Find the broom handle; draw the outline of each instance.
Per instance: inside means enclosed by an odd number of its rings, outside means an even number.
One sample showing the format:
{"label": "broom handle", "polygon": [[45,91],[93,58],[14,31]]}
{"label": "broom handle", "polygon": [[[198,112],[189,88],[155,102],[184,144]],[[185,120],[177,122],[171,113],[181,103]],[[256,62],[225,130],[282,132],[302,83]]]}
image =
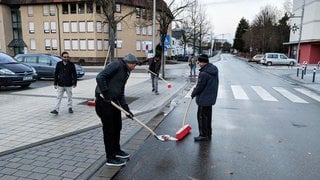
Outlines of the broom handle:
{"label": "broom handle", "polygon": [[111,46],[109,46],[105,60],[104,64],[104,68],[105,68],[107,60],[109,55],[110,49]]}
{"label": "broom handle", "polygon": [[146,69],[146,70],[156,76],[157,76],[162,80],[168,84],[171,84],[169,82],[164,79],[160,76],[158,76],[158,75],[147,68]]}
{"label": "broom handle", "polygon": [[192,99],[191,97],[187,105],[187,106],[183,119],[182,124],[182,128],[185,124],[185,123],[187,115],[188,112],[192,101]]}
{"label": "broom handle", "polygon": [[[157,136],[155,132],[150,128],[143,123],[141,121],[134,117],[131,118],[134,120],[149,131],[151,131],[149,132],[155,136]],[[124,115],[130,115],[128,112],[123,109],[123,108],[112,101],[111,100],[111,104],[118,109],[124,113],[126,114]]]}

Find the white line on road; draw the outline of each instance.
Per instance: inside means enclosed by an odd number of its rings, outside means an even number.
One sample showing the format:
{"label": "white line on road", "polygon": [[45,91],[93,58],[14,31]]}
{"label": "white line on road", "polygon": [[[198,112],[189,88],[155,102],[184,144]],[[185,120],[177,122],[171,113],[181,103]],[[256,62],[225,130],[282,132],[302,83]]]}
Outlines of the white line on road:
{"label": "white line on road", "polygon": [[273,97],[270,93],[260,86],[251,86],[251,87],[263,100],[268,101],[278,101],[277,99]]}
{"label": "white line on road", "polygon": [[249,100],[249,98],[241,86],[237,85],[231,85],[231,86],[233,93],[235,99],[248,100]]}
{"label": "white line on road", "polygon": [[273,89],[274,89],[281,94],[291,101],[297,103],[308,103],[308,102],[295,95],[287,90],[281,87],[273,87]]}
{"label": "white line on road", "polygon": [[313,92],[309,90],[301,88],[294,88],[295,90],[301,93],[306,95],[311,98],[319,102],[320,102],[320,96]]}

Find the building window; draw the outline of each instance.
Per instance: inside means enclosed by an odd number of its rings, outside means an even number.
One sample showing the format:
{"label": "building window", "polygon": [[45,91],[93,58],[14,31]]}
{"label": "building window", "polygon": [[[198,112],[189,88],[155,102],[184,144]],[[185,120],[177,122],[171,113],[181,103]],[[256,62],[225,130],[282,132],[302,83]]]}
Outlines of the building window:
{"label": "building window", "polygon": [[71,32],[74,33],[78,32],[78,27],[77,22],[71,22]]}
{"label": "building window", "polygon": [[55,6],[56,5],[51,5],[49,6],[50,16],[55,16],[56,11]]}
{"label": "building window", "polygon": [[109,48],[109,42],[106,38],[104,41],[104,50],[108,50]]}
{"label": "building window", "polygon": [[48,16],[49,14],[49,5],[43,5],[43,16]]}
{"label": "building window", "polygon": [[141,41],[136,41],[136,50],[139,51],[141,50]]}
{"label": "building window", "polygon": [[148,19],[151,20],[153,19],[153,11],[152,10],[148,10],[147,13]]}
{"label": "building window", "polygon": [[30,5],[28,7],[28,16],[31,17],[33,16],[33,7],[34,6]]}
{"label": "building window", "polygon": [[69,14],[68,4],[67,3],[63,3],[62,6],[62,13],[65,14]]}
{"label": "building window", "polygon": [[52,39],[52,50],[57,50],[58,48],[58,46],[57,39]]}
{"label": "building window", "polygon": [[96,5],[96,12],[97,14],[101,14],[101,6],[100,5]]}
{"label": "building window", "polygon": [[148,35],[152,35],[152,26],[149,26],[147,27]]}
{"label": "building window", "polygon": [[63,32],[68,33],[70,32],[69,22],[63,22]]}
{"label": "building window", "polygon": [[35,32],[34,26],[34,22],[29,22],[29,32],[30,34],[34,34]]}
{"label": "building window", "polygon": [[142,14],[142,18],[145,19],[146,19],[147,14],[146,16],[146,10],[144,9],[143,8],[141,12]]}
{"label": "building window", "polygon": [[78,45],[79,47],[78,43],[79,44],[77,39],[72,39],[72,50],[77,50],[79,49]]}
{"label": "building window", "polygon": [[70,10],[71,14],[76,14],[77,12],[77,4],[75,3],[71,3],[70,6]]}
{"label": "building window", "polygon": [[97,41],[97,50],[101,51],[102,49],[103,51],[103,46],[102,41],[103,40],[99,39]]}
{"label": "building window", "polygon": [[66,50],[70,50],[71,49],[70,46],[70,40],[69,39],[65,39],[64,42],[64,49]]}
{"label": "building window", "polygon": [[122,42],[123,44],[122,40],[117,40],[117,43],[116,41],[117,48],[122,48]]}
{"label": "building window", "polygon": [[122,29],[122,26],[120,21],[118,24],[117,22],[117,27],[115,28],[119,31],[123,30]]}
{"label": "building window", "polygon": [[45,39],[45,50],[51,50],[51,44],[50,39]]}
{"label": "building window", "polygon": [[30,49],[32,50],[36,50],[36,43],[35,39],[30,39]]}
{"label": "building window", "polygon": [[88,50],[94,50],[94,40],[88,40]]}
{"label": "building window", "polygon": [[146,35],[146,27],[144,25],[142,28],[142,34],[145,35]]}
{"label": "building window", "polygon": [[86,50],[86,43],[87,43],[85,39],[80,39],[80,50]]}
{"label": "building window", "polygon": [[88,21],[87,24],[87,29],[88,27],[87,32],[94,32],[94,30],[93,21]]}
{"label": "building window", "polygon": [[80,21],[79,24],[79,32],[86,32],[85,26],[85,22],[84,21]]}
{"label": "building window", "polygon": [[87,2],[86,5],[86,12],[89,14],[93,13],[93,6],[92,2]]}
{"label": "building window", "polygon": [[116,4],[116,11],[117,13],[121,13],[121,5],[120,4]]}
{"label": "building window", "polygon": [[102,31],[102,25],[101,21],[97,21],[96,24],[96,26],[97,32],[101,33]]}
{"label": "building window", "polygon": [[137,7],[136,10],[136,18],[140,18],[141,16],[141,9]]}
{"label": "building window", "polygon": [[49,22],[44,22],[44,33],[50,33],[50,26]]}
{"label": "building window", "polygon": [[79,3],[78,6],[78,14],[84,14],[85,10],[85,8],[84,10],[85,6],[84,3]]}
{"label": "building window", "polygon": [[108,24],[109,23],[105,23],[104,26],[104,33],[108,33],[108,27],[109,29]]}
{"label": "building window", "polygon": [[141,30],[140,25],[136,25],[136,33],[137,35],[141,34]]}
{"label": "building window", "polygon": [[56,33],[57,29],[56,31],[56,22],[50,22],[51,32],[52,33]]}

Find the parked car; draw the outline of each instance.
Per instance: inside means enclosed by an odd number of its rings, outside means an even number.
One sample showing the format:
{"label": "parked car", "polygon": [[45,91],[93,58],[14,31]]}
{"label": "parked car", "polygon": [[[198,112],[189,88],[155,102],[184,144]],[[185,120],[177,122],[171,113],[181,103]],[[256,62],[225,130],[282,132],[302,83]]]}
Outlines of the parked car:
{"label": "parked car", "polygon": [[[38,78],[54,78],[54,73],[57,62],[61,61],[62,59],[59,57],[54,55],[48,54],[43,54],[39,53],[41,54],[19,54],[15,56],[15,59],[17,59],[17,61],[30,65],[36,69],[38,76]],[[76,69],[77,73],[77,78],[80,78],[84,76],[85,74],[85,72],[82,66],[75,64]]]}
{"label": "parked car", "polygon": [[31,83],[35,82],[37,78],[37,74],[35,69],[32,67],[28,65],[21,63],[17,62],[15,59],[8,55],[4,53],[0,52],[0,87],[3,86],[17,86],[26,87],[30,86]]}
{"label": "parked car", "polygon": [[189,57],[188,55],[178,55],[177,60],[178,61],[188,61]]}
{"label": "parked car", "polygon": [[252,57],[252,58],[247,61],[249,62],[253,62],[260,63],[261,59],[262,60],[264,56],[263,54],[256,54],[256,55]]}
{"label": "parked car", "polygon": [[292,66],[297,64],[297,60],[290,58],[288,58],[285,54],[281,53],[265,53],[265,55],[261,61],[261,63],[268,66],[273,65],[288,65]]}

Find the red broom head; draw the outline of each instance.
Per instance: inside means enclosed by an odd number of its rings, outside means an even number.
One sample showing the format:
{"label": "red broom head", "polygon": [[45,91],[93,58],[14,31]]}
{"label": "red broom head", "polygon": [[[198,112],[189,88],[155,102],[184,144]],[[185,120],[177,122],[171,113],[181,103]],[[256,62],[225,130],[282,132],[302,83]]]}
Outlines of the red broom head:
{"label": "red broom head", "polygon": [[171,88],[172,86],[169,82],[167,86],[169,88]]}
{"label": "red broom head", "polygon": [[179,130],[176,134],[176,138],[179,140],[183,139],[191,130],[192,129],[190,125],[189,126],[188,124],[184,126],[180,129]]}
{"label": "red broom head", "polygon": [[95,106],[95,101],[88,101],[87,104],[89,106]]}

